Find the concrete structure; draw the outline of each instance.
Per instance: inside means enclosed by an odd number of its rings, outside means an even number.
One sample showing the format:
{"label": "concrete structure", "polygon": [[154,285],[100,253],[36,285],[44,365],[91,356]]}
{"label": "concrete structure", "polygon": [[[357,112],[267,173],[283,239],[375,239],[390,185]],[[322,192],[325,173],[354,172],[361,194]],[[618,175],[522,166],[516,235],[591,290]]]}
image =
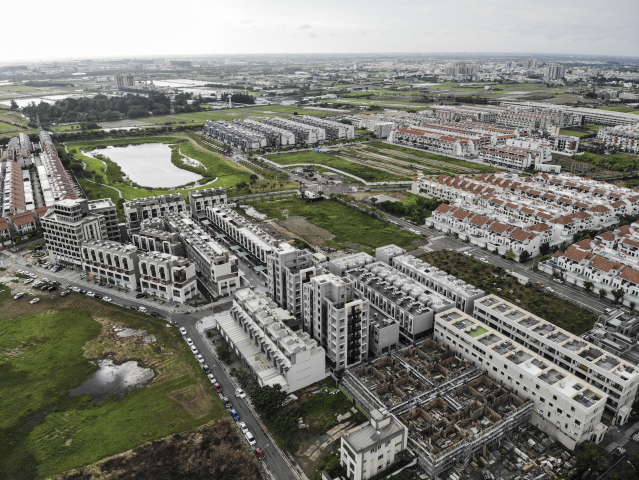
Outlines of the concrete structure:
{"label": "concrete structure", "polygon": [[4,161],[0,164],[0,186],[2,189],[2,216],[8,216],[27,211],[27,205],[25,199],[25,188],[23,178],[22,169],[19,163],[8,160]]}
{"label": "concrete structure", "polygon": [[570,125],[591,124],[611,126],[624,125],[633,125],[637,124],[637,116],[634,114],[594,108],[578,107],[568,107],[568,106],[537,102],[528,102],[512,100],[513,101],[502,101],[500,105],[505,106],[514,111],[525,112],[550,113],[556,116],[559,121],[555,122],[561,126]]}
{"label": "concrete structure", "polygon": [[73,199],[78,199],[80,196],[73,183],[70,175],[64,168],[58,156],[56,147],[47,132],[43,131],[40,134],[40,141],[42,148],[39,157],[41,165],[37,167],[38,175],[46,206],[52,205],[56,200]]}
{"label": "concrete structure", "polygon": [[[639,382],[639,368],[611,355],[607,355],[595,346],[572,334],[494,295],[489,295],[475,303],[474,317],[504,339],[510,339],[536,353],[545,365],[554,364],[553,369],[559,369],[562,375],[574,377],[574,381],[590,385],[589,389],[597,399],[592,405],[597,405],[597,414],[602,414],[604,407],[614,414],[614,424],[624,424],[629,418]],[[586,390],[583,386],[570,394],[573,399],[577,393],[585,394]],[[578,436],[577,442],[591,438]],[[602,409],[598,408],[600,401]],[[584,401],[585,405],[592,406]]]}
{"label": "concrete structure", "polygon": [[356,364],[367,358],[368,354],[368,335],[369,301],[361,298],[356,289],[353,281],[330,274],[324,274],[313,277],[308,283],[303,285],[303,314],[304,330],[323,347],[326,353],[327,365],[334,371],[339,371],[351,365]]}
{"label": "concrete structure", "polygon": [[468,136],[456,135],[449,133],[442,133],[433,128],[425,127],[410,127],[393,130],[389,138],[390,142],[434,151],[453,156],[466,157],[477,154],[480,145],[486,145],[490,143],[490,137],[486,136],[478,138],[469,138]]}
{"label": "concrete structure", "polygon": [[93,214],[102,216],[104,218],[106,231],[106,239],[118,242],[120,241],[120,231],[116,206],[115,206],[110,198],[103,198],[105,199],[89,200],[88,203],[89,211]]}
{"label": "concrete structure", "polygon": [[161,252],[144,252],[139,254],[139,286],[141,291],[156,297],[180,303],[185,303],[198,295],[196,271],[195,264],[188,259]]}
{"label": "concrete structure", "polygon": [[103,280],[110,284],[134,291],[139,288],[139,273],[138,266],[139,260],[137,249],[132,245],[126,245],[106,239],[83,241],[81,245],[82,255],[81,259],[83,271],[90,277]]}
{"label": "concrete structure", "polygon": [[376,122],[373,127],[373,132],[376,138],[386,138],[390,136],[391,132],[396,125],[392,122]]}
{"label": "concrete structure", "polygon": [[555,80],[564,78],[566,69],[564,65],[550,65],[546,67],[545,78],[551,80]]}
{"label": "concrete structure", "polygon": [[[607,429],[600,421],[608,395],[596,387],[589,387],[587,383],[565,369],[553,363],[544,353],[539,353],[539,347],[525,348],[525,342],[516,341],[512,333],[505,334],[501,329],[494,329],[489,322],[484,322],[455,309],[437,316],[435,323],[435,337],[468,362],[481,366],[490,378],[501,383],[516,394],[534,403],[534,409],[531,420],[533,424],[571,449],[585,441],[599,443]],[[537,325],[544,335],[553,330],[553,324]],[[480,306],[488,306],[490,301],[488,296],[485,301],[476,304],[476,310],[481,311]],[[520,325],[532,319],[523,316],[519,317]],[[502,300],[495,297],[496,302]]]}
{"label": "concrete structure", "polygon": [[50,261],[57,264],[68,264],[81,267],[81,242],[106,238],[106,222],[103,216],[90,212],[88,200],[75,200],[69,199],[58,201],[54,204],[54,208],[46,213],[41,220]]}
{"label": "concrete structure", "polygon": [[312,144],[326,140],[326,133],[324,129],[319,127],[289,120],[277,117],[272,117],[268,118],[265,118],[262,123],[280,128],[294,133],[297,142],[303,144]]}
{"label": "concrete structure", "polygon": [[206,212],[207,208],[227,203],[227,197],[226,190],[222,188],[209,188],[211,189],[193,190],[189,191],[189,203],[192,219],[200,219],[206,217]]}
{"label": "concrete structure", "polygon": [[231,123],[221,120],[214,122],[208,119],[203,129],[205,134],[221,142],[232,146],[244,151],[252,151],[267,147],[267,137],[259,131],[253,130],[245,127],[243,122],[238,121]]}
{"label": "concrete structure", "polygon": [[267,146],[270,147],[291,146],[296,144],[296,137],[294,132],[265,123],[249,119],[244,119],[243,124],[244,127],[260,133],[266,136],[267,142]]}
{"label": "concrete structure", "polygon": [[141,225],[144,220],[162,217],[165,213],[178,213],[187,211],[186,203],[183,196],[179,192],[174,194],[169,194],[143,198],[125,202],[123,207],[127,226],[127,232],[130,238],[140,230]]}
{"label": "concrete structure", "polygon": [[327,375],[324,351],[306,332],[291,330],[286,324],[291,315],[286,310],[279,308],[262,294],[256,293],[252,289],[244,288],[233,293],[233,306],[228,317],[218,317],[218,327],[222,335],[260,386],[280,384],[283,391],[292,392],[306,387],[324,379]]}
{"label": "concrete structure", "polygon": [[320,128],[325,131],[325,140],[333,140],[354,139],[354,127],[351,125],[329,120],[322,119],[310,116],[302,115],[303,116],[297,115],[291,117],[292,121]]}
{"label": "concrete structure", "polygon": [[116,86],[118,89],[122,89],[135,86],[135,82],[133,74],[116,74],[115,76]]}
{"label": "concrete structure", "polygon": [[178,256],[184,256],[185,252],[178,234],[174,232],[166,231],[163,218],[156,218],[142,221],[140,229],[138,233],[132,235],[131,241],[140,251],[160,252]]}
{"label": "concrete structure", "polygon": [[347,471],[347,477],[352,480],[367,480],[389,468],[395,461],[396,455],[406,449],[408,440],[408,428],[394,416],[383,410],[372,410],[370,414],[370,420],[350,430],[341,437],[341,456],[340,461]]}
{"label": "concrete structure", "polygon": [[557,135],[554,140],[553,151],[557,152],[562,153],[574,154],[578,152],[579,148],[579,137],[574,136],[562,135]]}
{"label": "concrete structure", "polygon": [[597,139],[607,145],[614,146],[624,151],[628,152],[639,153],[639,122],[635,125],[623,125],[600,129],[597,133]]}

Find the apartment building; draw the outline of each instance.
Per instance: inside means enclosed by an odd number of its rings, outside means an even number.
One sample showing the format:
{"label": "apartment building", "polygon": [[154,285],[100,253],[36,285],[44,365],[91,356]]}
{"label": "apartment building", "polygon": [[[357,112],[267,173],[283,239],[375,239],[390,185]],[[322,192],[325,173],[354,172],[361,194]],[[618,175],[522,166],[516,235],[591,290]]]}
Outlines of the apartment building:
{"label": "apartment building", "polygon": [[440,122],[457,122],[466,121],[477,122],[496,123],[499,114],[506,109],[503,107],[480,105],[460,105],[456,106],[446,105],[434,105],[436,119]]}
{"label": "apartment building", "polygon": [[314,277],[322,274],[322,269],[310,251],[297,249],[289,244],[283,242],[273,248],[267,258],[267,284],[269,297],[281,307],[292,313],[296,319],[301,320],[304,312],[302,298],[303,287]]}
{"label": "apartment building", "polygon": [[517,111],[537,112],[541,113],[545,112],[549,112],[557,116],[564,123],[559,123],[560,126],[571,125],[590,124],[610,126],[625,125],[633,125],[637,124],[637,119],[635,114],[593,108],[579,107],[573,107],[537,102],[526,102],[525,101],[502,101],[501,105]]}
{"label": "apartment building", "polygon": [[87,199],[69,199],[56,201],[53,209],[49,211],[41,218],[41,222],[48,251],[50,262],[58,264],[68,264],[81,267],[81,242],[106,238],[106,222],[103,216],[90,212]]}
{"label": "apartment building", "polygon": [[636,153],[639,153],[639,123],[632,125],[621,125],[600,129],[597,133],[597,139],[607,145],[614,146],[624,151]]}
{"label": "apartment building", "polygon": [[376,138],[388,138],[395,127],[395,124],[392,122],[376,122],[373,128],[373,132]]}
{"label": "apartment building", "polygon": [[556,135],[554,139],[553,147],[553,151],[564,153],[573,154],[578,152],[579,148],[579,137],[574,136],[562,135]]}
{"label": "apartment building", "polygon": [[328,374],[325,364],[325,353],[323,348],[305,332],[291,330],[286,324],[291,316],[289,312],[276,306],[274,302],[249,288],[244,288],[233,293],[233,305],[228,316],[218,316],[217,324],[221,334],[236,353],[251,375],[260,386],[280,384],[283,391],[290,392],[297,391],[324,379]]}
{"label": "apartment building", "polygon": [[103,198],[105,199],[89,200],[88,203],[89,211],[93,214],[102,216],[104,218],[106,231],[106,239],[118,242],[120,241],[120,230],[116,206],[110,198]]}
{"label": "apartment building", "polygon": [[500,335],[502,339],[512,340],[536,354],[543,363],[549,362],[561,371],[576,378],[582,384],[588,384],[590,389],[596,393],[605,408],[614,414],[614,424],[624,424],[629,418],[639,382],[639,368],[612,355],[608,355],[582,338],[572,334],[533,314],[494,295],[489,295],[475,303],[475,310],[473,316]]}
{"label": "apartment building", "polygon": [[80,194],[76,189],[71,179],[70,175],[64,168],[58,156],[56,148],[48,132],[42,131],[39,136],[42,149],[39,155],[40,164],[37,168],[39,178],[44,199],[47,206],[52,205],[55,201],[65,199],[76,199],[80,198]]}
{"label": "apartment building", "polygon": [[135,82],[133,74],[116,74],[115,77],[116,85],[118,89],[121,89],[135,86]]}
{"label": "apartment building", "polygon": [[257,226],[253,224],[232,209],[225,206],[208,207],[205,212],[206,216],[211,223],[213,225],[240,244],[242,248],[260,262],[266,264],[268,255],[273,251],[275,241],[270,235]]}
{"label": "apartment building", "polygon": [[[505,332],[482,320],[478,315],[474,318],[458,310],[453,310],[436,316],[435,325],[435,338],[449,348],[466,361],[483,369],[488,377],[502,384],[516,395],[533,402],[533,411],[530,419],[531,423],[570,449],[585,441],[599,443],[608,428],[600,421],[609,395],[556,364],[539,347],[529,348],[509,331]],[[481,306],[491,304],[486,299],[476,303],[475,307],[481,312]],[[529,319],[521,315],[519,323],[525,325]],[[554,325],[546,323],[543,327],[550,330]],[[547,334],[542,328],[540,333]],[[521,327],[515,326],[515,331]]]}
{"label": "apartment building", "polygon": [[296,140],[295,133],[291,131],[261,122],[249,119],[244,119],[243,123],[244,127],[260,133],[266,136],[267,142],[267,146],[270,147],[291,146],[296,144]]}
{"label": "apartment building", "polygon": [[325,131],[325,140],[334,140],[353,139],[355,134],[353,125],[351,125],[334,121],[322,119],[310,116],[302,115],[296,115],[291,117],[292,121],[320,128]]}
{"label": "apartment building", "polygon": [[545,73],[545,78],[551,80],[561,79],[565,77],[565,73],[566,69],[564,65],[547,65]]}
{"label": "apartment building", "polygon": [[326,140],[326,133],[324,129],[319,127],[289,120],[277,117],[272,117],[268,118],[264,118],[262,123],[283,129],[293,133],[298,143],[303,144],[313,144]]}
{"label": "apartment building", "polygon": [[139,263],[139,282],[140,290],[153,296],[180,303],[185,303],[198,295],[196,268],[195,264],[186,258],[155,251],[138,253]]}
{"label": "apartment building", "polygon": [[366,359],[368,355],[368,337],[369,301],[361,298],[355,287],[355,282],[346,278],[340,278],[333,274],[323,274],[314,277],[307,283],[303,285],[303,314],[304,330],[325,349],[327,363],[331,370],[340,371],[349,366],[360,362]]}
{"label": "apartment building", "polygon": [[132,245],[126,245],[106,239],[99,239],[81,242],[81,248],[82,254],[81,259],[83,271],[89,276],[132,291],[138,290],[139,285],[139,272],[138,268],[139,258],[136,247]]}
{"label": "apartment building", "polygon": [[405,450],[408,442],[408,428],[394,416],[385,410],[372,410],[370,414],[370,420],[351,429],[341,437],[341,454],[340,463],[347,469],[347,477],[352,480],[367,480],[379,474],[389,468],[395,461],[396,455]]}
{"label": "apartment building", "polygon": [[213,295],[220,296],[229,295],[240,287],[242,273],[239,269],[239,262],[238,257],[219,244],[214,238],[184,213],[169,212],[164,214],[164,223],[167,230],[173,233],[177,233],[189,259],[195,264],[198,277],[206,286]]}
{"label": "apartment building", "polygon": [[482,161],[491,165],[516,170],[528,170],[539,162],[540,155],[538,151],[510,146],[497,146],[489,145],[480,147],[479,157]]}
{"label": "apartment building", "polygon": [[545,130],[550,128],[550,126],[556,123],[557,119],[555,115],[543,113],[525,112],[507,111],[501,113],[498,117],[497,124],[502,126],[530,131],[535,130]]}
{"label": "apartment building", "polygon": [[475,155],[481,145],[490,143],[490,137],[480,138],[470,138],[463,136],[437,132],[430,128],[419,127],[412,127],[408,128],[401,128],[392,131],[389,140],[392,143],[430,150],[453,156],[464,157]]}
{"label": "apartment building", "polygon": [[2,199],[2,213],[4,217],[27,211],[27,206],[25,198],[25,189],[22,169],[19,163],[12,161],[5,161],[0,164],[0,177],[3,196]]}
{"label": "apartment building", "polygon": [[250,129],[243,126],[243,122],[231,123],[221,120],[214,122],[208,119],[203,129],[205,134],[221,142],[235,147],[243,151],[252,151],[267,147],[267,139],[265,135],[255,130]]}
{"label": "apartment building", "polygon": [[127,232],[130,238],[140,230],[141,224],[144,220],[163,217],[167,213],[178,213],[187,211],[186,203],[183,196],[178,193],[173,194],[169,194],[143,198],[125,202],[123,207],[127,226]]}
{"label": "apartment building", "polygon": [[131,241],[140,251],[160,252],[178,256],[185,256],[185,251],[178,234],[174,232],[167,231],[162,218],[154,218],[142,221],[139,232],[132,235]]}
{"label": "apartment building", "polygon": [[227,197],[226,190],[222,188],[209,188],[211,189],[193,190],[189,191],[189,204],[192,218],[197,220],[205,217],[207,208],[227,203]]}

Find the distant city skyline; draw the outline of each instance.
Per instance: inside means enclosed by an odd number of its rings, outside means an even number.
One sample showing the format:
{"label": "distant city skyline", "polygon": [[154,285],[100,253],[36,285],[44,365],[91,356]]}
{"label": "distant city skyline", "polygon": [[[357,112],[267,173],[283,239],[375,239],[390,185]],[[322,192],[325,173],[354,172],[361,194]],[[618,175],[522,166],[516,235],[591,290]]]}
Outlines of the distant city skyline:
{"label": "distant city skyline", "polygon": [[[603,9],[595,0],[556,2],[541,0],[534,3],[517,0],[455,0],[439,3],[399,0],[390,4],[379,0],[348,2],[328,0],[319,5],[280,0],[267,4],[253,0],[243,0],[218,6],[199,0],[177,7],[177,12],[160,9],[150,10],[146,5],[118,0],[110,2],[108,8],[90,8],[76,0],[62,0],[53,11],[41,0],[31,4],[28,30],[19,22],[5,22],[4,37],[16,39],[13,47],[3,49],[1,63],[65,58],[136,57],[158,55],[173,56],[182,55],[316,53],[472,52],[500,53],[541,52],[545,54],[639,56],[639,31],[634,20],[639,19],[639,2],[631,0],[610,0]],[[15,1],[5,6],[5,18],[19,18],[24,15],[24,6]]]}

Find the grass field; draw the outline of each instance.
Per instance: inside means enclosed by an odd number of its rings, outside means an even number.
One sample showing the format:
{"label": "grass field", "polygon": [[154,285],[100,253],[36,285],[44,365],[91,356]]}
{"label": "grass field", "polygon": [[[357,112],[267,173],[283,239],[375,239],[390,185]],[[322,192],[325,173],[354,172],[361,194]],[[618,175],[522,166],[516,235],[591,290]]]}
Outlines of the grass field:
{"label": "grass field", "polygon": [[[69,151],[77,158],[85,162],[89,171],[94,170],[105,178],[106,183],[121,190],[125,199],[131,199],[164,194],[172,192],[178,192],[188,195],[188,191],[200,188],[210,188],[210,186],[200,186],[193,189],[166,189],[140,188],[124,183],[114,181],[106,175],[106,166],[99,160],[83,155],[80,151],[89,151],[100,145],[121,145],[149,143],[162,143],[171,144],[183,141],[186,137],[172,136],[157,136],[153,137],[143,137],[101,140],[82,142],[73,142],[68,144]],[[211,186],[227,188],[234,186],[240,183],[249,181],[250,173],[233,163],[210,151],[201,149],[188,142],[184,142],[179,145],[182,153],[201,162],[214,176],[219,177],[217,181]],[[107,196],[111,197],[118,192],[112,191]]]}
{"label": "grass field", "polygon": [[599,109],[619,112],[626,113],[638,114],[639,116],[639,109],[629,107],[617,106],[611,106],[607,107],[599,107]]}
{"label": "grass field", "polygon": [[596,134],[596,132],[586,132],[567,129],[561,129],[560,132],[561,135],[566,135],[579,137],[579,138]]}
{"label": "grass field", "polygon": [[303,200],[295,197],[290,197],[284,200],[272,201],[259,201],[251,203],[258,211],[265,214],[271,219],[283,219],[282,210],[289,209],[289,216],[304,216],[306,221],[330,231],[335,237],[325,245],[335,248],[342,248],[347,245],[359,245],[370,251],[375,248],[390,244],[395,244],[401,247],[415,246],[419,242],[423,243],[423,238],[384,221],[375,218],[336,201],[330,200],[307,203]]}
{"label": "grass field", "polygon": [[[18,479],[46,478],[74,467],[92,463],[104,457],[128,450],[138,445],[204,424],[224,415],[224,409],[177,330],[166,327],[164,321],[76,294],[63,298],[50,299],[43,295],[40,303],[29,305],[28,297],[16,302],[8,296],[8,287],[2,286],[0,296],[0,379],[3,394],[0,398],[0,477]],[[115,395],[100,399],[89,396],[69,396],[69,390],[78,386],[93,375],[96,367],[88,361],[106,358],[109,353],[116,365],[132,359],[154,370],[155,376],[144,388],[130,391],[122,396]],[[121,338],[115,335],[114,326],[145,330],[157,339],[152,343],[145,343],[138,337]]]}
{"label": "grass field", "polygon": [[288,165],[300,163],[305,163],[329,166],[359,177],[368,182],[382,182],[408,180],[409,177],[397,175],[367,166],[347,161],[330,154],[322,153],[311,151],[270,155],[266,158],[281,165]]}

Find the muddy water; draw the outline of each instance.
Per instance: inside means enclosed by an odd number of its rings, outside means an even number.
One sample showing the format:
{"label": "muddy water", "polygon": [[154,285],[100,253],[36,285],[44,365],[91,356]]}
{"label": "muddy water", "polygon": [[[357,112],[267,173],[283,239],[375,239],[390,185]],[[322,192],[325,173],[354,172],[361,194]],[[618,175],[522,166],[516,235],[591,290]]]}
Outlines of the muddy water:
{"label": "muddy water", "polygon": [[98,365],[98,369],[91,378],[87,379],[84,383],[70,392],[72,396],[87,395],[100,396],[104,396],[116,394],[123,394],[130,390],[142,388],[147,383],[154,377],[153,369],[140,367],[137,361],[130,361],[126,362],[121,365],[115,365],[112,360],[106,359],[95,362]]}

